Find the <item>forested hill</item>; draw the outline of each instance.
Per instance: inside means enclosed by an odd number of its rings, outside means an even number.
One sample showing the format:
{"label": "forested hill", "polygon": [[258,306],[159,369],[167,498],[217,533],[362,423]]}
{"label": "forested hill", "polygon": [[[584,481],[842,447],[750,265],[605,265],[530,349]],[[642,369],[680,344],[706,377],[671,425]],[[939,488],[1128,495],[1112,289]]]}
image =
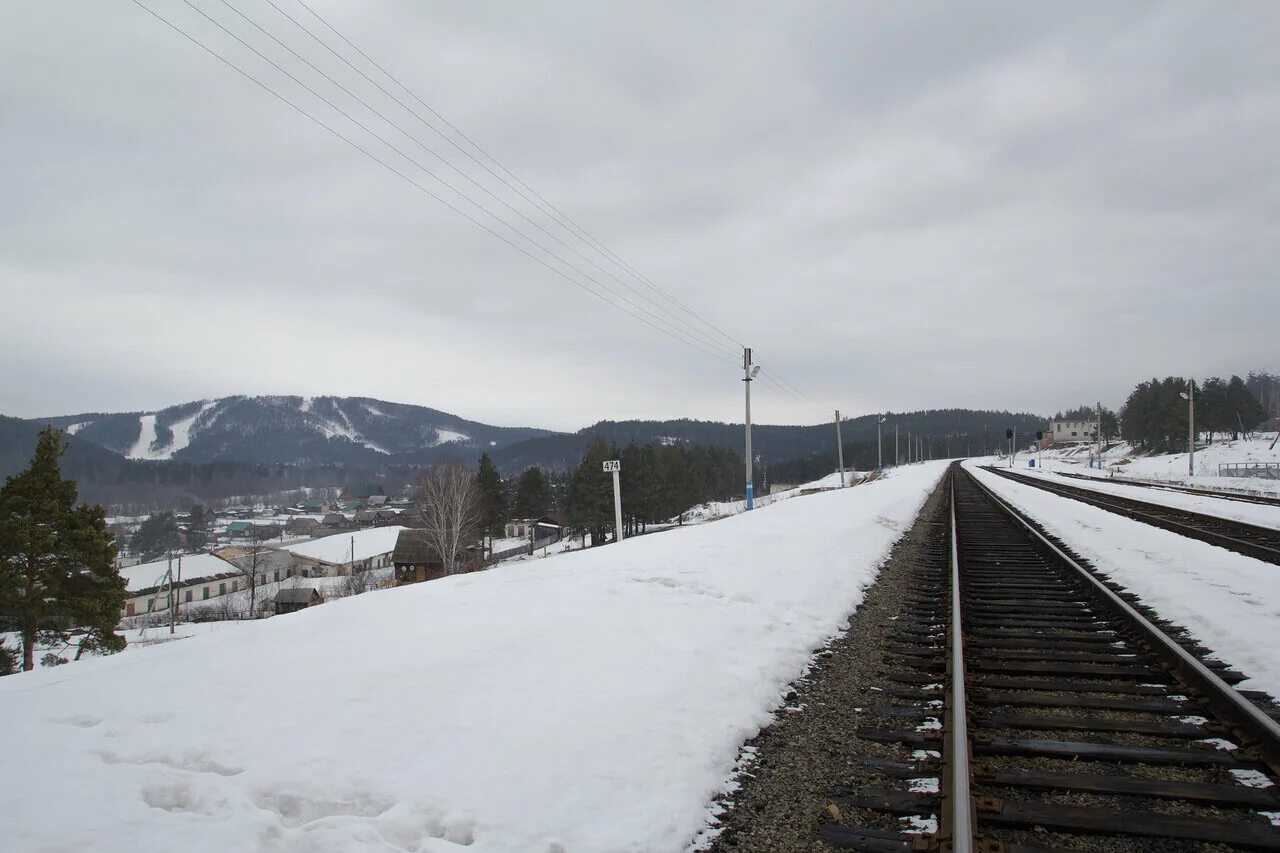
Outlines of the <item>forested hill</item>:
{"label": "forested hill", "polygon": [[[622,448],[631,443],[721,447],[742,454],[743,425],[685,419],[658,421],[603,421],[574,433],[491,427],[441,412],[358,398],[318,398],[310,402],[296,398],[237,398],[179,406],[150,415],[85,415],[25,420],[0,416],[0,476],[15,473],[27,464],[40,428],[49,423],[67,431],[63,473],[78,482],[82,499],[119,508],[187,507],[245,495],[272,495],[305,487],[340,487],[349,483],[381,482],[391,494],[413,481],[420,466],[448,457],[474,464],[482,452],[489,452],[504,477],[513,477],[534,464],[550,471],[572,471],[597,435]],[[997,446],[1010,426],[1027,435],[1043,426],[1043,418],[1025,413],[948,409],[886,415],[886,460],[892,452],[893,428],[898,425],[905,445],[906,434],[937,436],[939,449],[952,437],[956,451]],[[834,424],[808,426],[754,425],[752,447],[764,469],[773,468],[789,478],[827,465],[824,454],[834,455]],[[865,467],[868,446],[874,447],[877,416],[864,416],[842,422],[847,462]]]}
{"label": "forested hill", "polygon": [[[660,421],[603,421],[572,434],[555,434],[517,442],[490,452],[502,472],[517,472],[534,464],[555,470],[567,470],[576,465],[593,439],[599,435],[619,447],[629,444],[683,444],[730,448],[742,452],[744,424],[683,419]],[[901,434],[904,448],[907,434],[957,438],[958,451],[963,452],[965,438],[971,439],[975,453],[980,444],[993,449],[1002,441],[1006,428],[1016,428],[1023,436],[1045,427],[1045,418],[1035,414],[988,410],[941,409],[885,414],[884,435],[891,448],[895,425]],[[765,466],[806,457],[835,448],[834,422],[810,426],[753,425],[753,452]],[[844,443],[875,441],[877,415],[868,415],[842,421],[841,433]]]}

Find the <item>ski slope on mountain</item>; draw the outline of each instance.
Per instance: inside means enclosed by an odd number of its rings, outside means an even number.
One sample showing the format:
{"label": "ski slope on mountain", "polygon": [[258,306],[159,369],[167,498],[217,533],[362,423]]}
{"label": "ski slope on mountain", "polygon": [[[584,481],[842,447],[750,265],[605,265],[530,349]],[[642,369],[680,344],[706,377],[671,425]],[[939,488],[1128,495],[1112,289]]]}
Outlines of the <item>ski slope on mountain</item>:
{"label": "ski slope on mountain", "polygon": [[613,545],[333,602],[302,612],[110,657],[0,679],[0,717],[9,761],[25,773],[5,776],[6,845],[12,849],[99,849],[209,851],[477,850],[481,851],[670,851],[682,849],[708,819],[708,804],[728,783],[740,744],[762,728],[815,649],[842,627],[887,554],[945,470],[945,462],[905,468],[876,483],[789,500],[752,513]]}

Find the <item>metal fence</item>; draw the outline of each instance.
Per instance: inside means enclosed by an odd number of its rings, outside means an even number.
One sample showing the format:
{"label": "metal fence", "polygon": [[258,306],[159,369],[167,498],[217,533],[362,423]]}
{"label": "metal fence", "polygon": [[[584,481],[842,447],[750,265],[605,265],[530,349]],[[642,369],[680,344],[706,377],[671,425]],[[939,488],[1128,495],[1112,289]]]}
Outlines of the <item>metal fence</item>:
{"label": "metal fence", "polygon": [[1252,478],[1274,480],[1280,480],[1280,462],[1247,462],[1245,463],[1221,463],[1218,467],[1218,476],[1238,478]]}

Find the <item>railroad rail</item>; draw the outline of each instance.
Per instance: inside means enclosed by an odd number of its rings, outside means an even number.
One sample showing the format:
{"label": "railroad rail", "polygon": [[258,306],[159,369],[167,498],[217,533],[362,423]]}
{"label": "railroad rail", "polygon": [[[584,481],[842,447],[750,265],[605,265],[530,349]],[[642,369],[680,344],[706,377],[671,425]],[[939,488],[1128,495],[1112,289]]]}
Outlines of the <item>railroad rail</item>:
{"label": "railroad rail", "polygon": [[1165,483],[1118,477],[1103,478],[1058,470],[1053,472],[1058,476],[1088,482],[1102,482],[1160,490],[1262,505],[1280,507],[1280,498],[1257,494],[1245,494],[1241,492],[1216,489],[1200,488],[1171,483]]}
{"label": "railroad rail", "polygon": [[1268,562],[1280,564],[1280,530],[1111,494],[1036,477],[1028,477],[1007,469],[985,468],[989,471],[1011,480],[1085,503],[1192,538]]}
{"label": "railroad rail", "polygon": [[[1280,710],[1270,699],[1233,688],[1244,677],[1220,663],[1204,661],[1205,649],[1173,639],[1152,615],[1144,613],[958,466],[950,473],[948,523],[940,524],[937,548],[925,558],[887,654],[886,694],[895,704],[866,711],[877,719],[914,720],[917,726],[859,729],[859,737],[915,750],[908,759],[860,758],[867,775],[885,783],[834,792],[829,812],[838,819],[822,825],[818,837],[834,848],[873,851],[1043,851],[1049,849],[1186,851],[1208,849],[1280,850],[1280,830],[1267,816],[1280,814]],[[910,835],[885,828],[879,815],[934,816],[935,832]],[[870,829],[851,826],[863,814]]]}

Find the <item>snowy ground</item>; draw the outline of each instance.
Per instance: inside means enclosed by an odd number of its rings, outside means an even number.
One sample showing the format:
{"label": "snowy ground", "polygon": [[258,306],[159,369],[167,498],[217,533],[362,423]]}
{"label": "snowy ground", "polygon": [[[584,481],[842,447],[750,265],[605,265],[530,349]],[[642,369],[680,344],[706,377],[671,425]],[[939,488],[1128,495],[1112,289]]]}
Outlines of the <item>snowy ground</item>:
{"label": "snowy ground", "polygon": [[1222,659],[1251,677],[1244,686],[1255,687],[1280,696],[1280,571],[1276,566],[1164,530],[980,470],[976,470],[976,463],[965,463],[984,483],[1027,513],[1103,573],[1131,591],[1160,616],[1185,627]]}
{"label": "snowy ground", "polygon": [[901,468],[882,481],[784,502],[755,512],[624,543],[336,601],[310,610],[68,666],[0,679],[0,714],[9,762],[27,769],[4,784],[6,845],[14,849],[111,849],[218,851],[476,850],[481,851],[669,851],[681,850],[708,819],[709,802],[729,784],[741,742],[758,732],[815,649],[843,625],[895,540],[909,526],[946,463]]}
{"label": "snowy ground", "polygon": [[[1056,470],[1101,477],[1116,477],[1190,485],[1199,488],[1214,488],[1232,491],[1250,491],[1280,495],[1280,481],[1218,476],[1219,465],[1230,463],[1280,462],[1280,441],[1274,450],[1269,447],[1276,433],[1267,433],[1251,439],[1221,440],[1196,448],[1195,477],[1188,477],[1188,457],[1186,453],[1166,454],[1146,456],[1137,454],[1128,443],[1117,444],[1104,452],[1102,470],[1089,468],[1089,449],[1087,445],[1056,447],[1042,454],[1045,470]],[[1020,451],[1017,467],[1026,469],[1026,460],[1033,455]]]}
{"label": "snowy ground", "polygon": [[1280,529],[1280,506],[1270,506],[1211,496],[1198,495],[1175,491],[1127,485],[1100,478],[1088,483],[1074,478],[1062,478],[1051,472],[1042,472],[1032,469],[1014,469],[1017,474],[1077,488],[1085,488],[1100,493],[1120,496],[1160,505],[1193,511],[1262,526]]}

